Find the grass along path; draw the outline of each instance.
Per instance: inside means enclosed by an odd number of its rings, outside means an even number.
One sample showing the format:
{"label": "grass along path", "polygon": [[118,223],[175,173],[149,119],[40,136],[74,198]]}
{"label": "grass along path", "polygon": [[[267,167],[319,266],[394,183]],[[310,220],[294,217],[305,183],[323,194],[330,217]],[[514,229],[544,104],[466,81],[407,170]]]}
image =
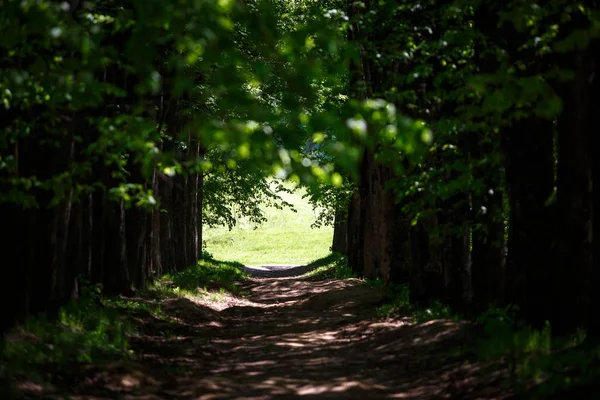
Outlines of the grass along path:
{"label": "grass along path", "polygon": [[271,207],[263,207],[268,221],[258,226],[250,224],[241,218],[231,232],[227,227],[205,228],[203,232],[203,238],[206,243],[206,250],[219,260],[235,260],[247,265],[264,265],[268,264],[299,265],[306,264],[329,255],[334,230],[330,227],[315,229],[310,227],[317,217],[309,202],[301,196],[306,192],[302,189],[298,189],[293,194],[281,193],[281,197],[286,201],[294,205],[297,212],[287,209],[281,210]]}

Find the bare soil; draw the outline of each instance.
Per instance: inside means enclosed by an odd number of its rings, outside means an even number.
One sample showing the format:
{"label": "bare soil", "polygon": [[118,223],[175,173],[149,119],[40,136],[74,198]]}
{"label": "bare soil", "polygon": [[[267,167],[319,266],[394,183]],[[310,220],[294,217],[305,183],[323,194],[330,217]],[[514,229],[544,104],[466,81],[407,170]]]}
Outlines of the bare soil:
{"label": "bare soil", "polygon": [[465,351],[469,340],[463,323],[439,320],[416,324],[409,318],[382,319],[375,316],[374,308],[382,302],[382,293],[357,279],[335,280],[315,280],[295,275],[305,272],[305,267],[271,267],[248,269],[256,276],[240,284],[248,294],[243,298],[227,297],[216,301],[181,298],[164,300],[163,311],[172,317],[170,323],[147,314],[136,315],[137,335],[131,339],[137,360],[106,365],[80,367],[64,377],[56,376],[51,387],[25,383],[20,385],[24,398],[117,399],[195,399],[199,400],[238,399],[258,400],[287,399],[503,399],[512,397],[504,370],[494,365],[485,365],[474,362]]}

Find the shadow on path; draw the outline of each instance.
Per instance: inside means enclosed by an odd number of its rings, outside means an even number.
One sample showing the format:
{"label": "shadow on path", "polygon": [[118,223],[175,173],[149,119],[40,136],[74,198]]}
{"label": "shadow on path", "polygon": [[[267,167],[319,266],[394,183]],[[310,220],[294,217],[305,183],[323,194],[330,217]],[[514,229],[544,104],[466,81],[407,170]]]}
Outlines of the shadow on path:
{"label": "shadow on path", "polygon": [[[71,399],[256,399],[508,399],[505,375],[492,365],[469,363],[465,356],[456,351],[464,345],[463,324],[444,320],[416,324],[407,318],[382,320],[374,317],[374,309],[382,300],[381,293],[356,279],[314,281],[299,276],[310,267],[271,266],[247,270],[255,276],[241,284],[248,295],[236,304],[219,312],[185,298],[164,300],[163,310],[173,318],[169,323],[144,314],[136,315],[139,333],[132,341],[138,358],[134,364],[81,369],[65,382],[56,384],[54,394],[46,391],[44,398],[64,398],[55,394],[68,392]],[[29,389],[28,398],[42,395]]]}

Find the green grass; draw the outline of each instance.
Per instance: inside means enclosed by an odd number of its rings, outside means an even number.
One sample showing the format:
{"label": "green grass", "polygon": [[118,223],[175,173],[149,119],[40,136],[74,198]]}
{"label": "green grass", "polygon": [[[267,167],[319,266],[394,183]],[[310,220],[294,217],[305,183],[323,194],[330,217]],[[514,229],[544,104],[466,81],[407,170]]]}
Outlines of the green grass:
{"label": "green grass", "polygon": [[327,256],[309,263],[318,267],[304,275],[305,276],[318,279],[340,279],[355,278],[355,275],[348,265],[346,256],[338,253],[332,253]]}
{"label": "green grass", "polygon": [[[203,237],[206,244],[206,249],[214,258],[224,260],[235,260],[247,265],[286,264],[307,264],[314,260],[320,259],[329,255],[333,234],[333,228],[327,227],[316,229],[311,229],[311,224],[316,220],[316,215],[308,201],[302,198],[305,190],[299,189],[291,193],[280,193],[281,197],[286,201],[294,205],[296,212],[289,209],[280,210],[270,207],[264,207],[267,222],[260,225],[249,224],[241,218],[236,225],[230,232],[227,227],[207,228],[203,231]],[[287,188],[292,188],[293,184],[286,184]]]}
{"label": "green grass", "polygon": [[[241,295],[243,294],[236,283],[244,279],[247,275],[240,268],[242,264],[235,262],[230,262],[218,261],[207,255],[201,260],[197,264],[176,273],[164,275],[157,287],[167,288],[166,295],[177,295],[180,293],[188,293],[193,294],[204,293],[208,294],[212,293],[216,295],[220,294],[229,293],[236,295]],[[165,285],[168,281],[169,285]]]}

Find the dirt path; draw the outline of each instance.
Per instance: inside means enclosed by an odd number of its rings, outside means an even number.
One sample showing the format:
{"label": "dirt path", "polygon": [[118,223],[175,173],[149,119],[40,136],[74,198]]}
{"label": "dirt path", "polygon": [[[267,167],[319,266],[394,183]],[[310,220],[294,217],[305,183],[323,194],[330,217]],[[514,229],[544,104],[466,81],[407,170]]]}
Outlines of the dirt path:
{"label": "dirt path", "polygon": [[469,363],[455,351],[462,343],[461,324],[448,321],[434,321],[416,325],[407,319],[380,320],[374,317],[373,309],[382,300],[379,292],[356,279],[316,281],[294,276],[304,269],[273,266],[252,271],[258,276],[242,284],[248,295],[244,300],[234,300],[213,304],[200,304],[184,298],[169,300],[163,305],[163,310],[174,318],[172,322],[153,320],[147,316],[139,319],[141,334],[133,339],[133,345],[138,357],[133,365],[116,365],[79,371],[77,379],[71,377],[68,389],[72,399],[253,399],[257,400],[306,398],[311,399],[503,399],[502,379],[484,371],[480,365]]}

